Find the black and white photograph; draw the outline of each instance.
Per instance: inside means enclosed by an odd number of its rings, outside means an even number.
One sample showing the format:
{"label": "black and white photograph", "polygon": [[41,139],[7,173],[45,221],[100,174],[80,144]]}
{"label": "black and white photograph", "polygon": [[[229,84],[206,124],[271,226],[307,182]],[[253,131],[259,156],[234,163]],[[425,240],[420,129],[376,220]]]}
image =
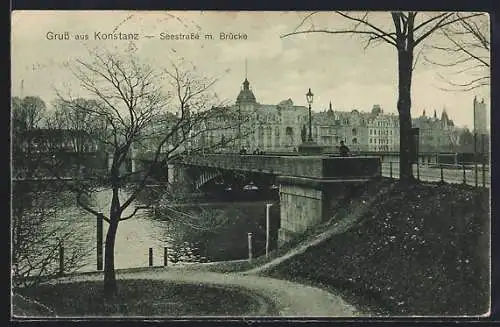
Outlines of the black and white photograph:
{"label": "black and white photograph", "polygon": [[11,278],[11,320],[93,319],[311,318],[490,317],[491,311],[491,257],[490,16],[483,12],[369,11],[152,11],[20,10],[11,12]]}

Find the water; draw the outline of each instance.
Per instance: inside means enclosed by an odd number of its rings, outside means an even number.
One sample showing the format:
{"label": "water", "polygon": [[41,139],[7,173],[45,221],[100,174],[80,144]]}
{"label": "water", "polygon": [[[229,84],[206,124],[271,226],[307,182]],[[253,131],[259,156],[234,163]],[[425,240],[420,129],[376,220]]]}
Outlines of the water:
{"label": "water", "polygon": [[[153,248],[153,266],[159,266],[163,265],[164,259],[163,260],[164,247],[173,248],[173,242],[165,232],[169,229],[168,222],[152,219],[149,211],[143,210],[139,210],[133,218],[120,222],[117,231],[115,243],[115,268],[120,269],[138,267],[144,267],[149,265],[149,248]],[[84,271],[95,270],[97,257],[95,247],[97,237],[96,232],[97,224],[96,217],[75,206],[67,209],[75,216],[81,217],[80,220],[84,221],[82,228],[86,236],[86,240],[88,244],[92,244],[92,250],[89,255],[84,266],[79,270]],[[111,190],[104,190],[94,194],[93,199],[93,208],[106,214],[109,210],[112,194]],[[123,212],[122,217],[130,215],[134,211],[136,203],[133,203]],[[108,225],[105,221],[103,224],[103,233],[104,243],[107,233]],[[119,196],[122,203],[129,195],[125,192],[121,192]]]}
{"label": "water", "polygon": [[[195,224],[206,228],[202,230],[190,227],[193,222],[183,221],[174,221],[165,217],[159,217],[146,210],[139,210],[135,217],[119,223],[115,245],[115,268],[119,269],[139,267],[147,267],[149,263],[149,248],[153,248],[153,266],[162,266],[164,262],[164,247],[168,247],[168,265],[198,262],[243,259],[248,257],[247,233],[252,232],[254,239],[254,256],[263,254],[265,246],[265,202],[259,202],[219,204],[212,208],[182,208],[183,211],[200,216],[195,218]],[[73,204],[61,211],[58,215],[59,221],[69,221],[77,232],[64,242],[69,245],[77,245],[85,249],[89,254],[82,263],[81,271],[94,271],[96,267],[96,217]],[[92,204],[93,209],[103,212],[107,216],[112,194],[110,190],[104,190],[94,194]],[[124,212],[122,217],[127,216],[134,211],[136,203],[132,203]],[[122,203],[129,195],[125,192],[120,192],[120,199]],[[105,241],[108,226],[104,221],[103,241]],[[273,212],[272,216],[276,222],[279,213]],[[273,225],[273,235],[277,235],[277,228]],[[217,224],[213,223],[216,216]]]}

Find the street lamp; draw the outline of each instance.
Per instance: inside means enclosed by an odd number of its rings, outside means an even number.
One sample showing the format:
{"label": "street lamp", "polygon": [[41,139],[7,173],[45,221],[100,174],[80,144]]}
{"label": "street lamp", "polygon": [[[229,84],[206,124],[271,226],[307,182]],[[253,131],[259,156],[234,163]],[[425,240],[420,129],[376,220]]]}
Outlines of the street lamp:
{"label": "street lamp", "polygon": [[309,87],[308,93],[306,95],[306,99],[308,103],[309,107],[309,134],[306,141],[305,139],[299,146],[299,152],[306,155],[320,155],[323,151],[323,147],[315,142],[313,141],[312,132],[312,110],[311,106],[313,102],[313,98],[314,96]]}
{"label": "street lamp", "polygon": [[306,93],[306,98],[309,105],[309,132],[308,141],[311,142],[313,141],[312,136],[312,111],[311,106],[313,102],[313,92],[312,94],[310,87],[309,90],[307,94]]}

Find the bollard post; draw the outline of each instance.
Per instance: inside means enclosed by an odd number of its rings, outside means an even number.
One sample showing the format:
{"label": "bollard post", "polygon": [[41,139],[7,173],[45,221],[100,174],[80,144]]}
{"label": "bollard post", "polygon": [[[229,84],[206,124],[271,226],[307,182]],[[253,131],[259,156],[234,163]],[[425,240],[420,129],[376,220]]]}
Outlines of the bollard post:
{"label": "bollard post", "polygon": [[165,246],[164,249],[164,265],[165,267],[168,266],[168,247]]}
{"label": "bollard post", "polygon": [[485,164],[483,160],[482,167],[482,183],[484,189],[485,186],[486,179],[485,176]]}
{"label": "bollard post", "polygon": [[266,250],[265,248],[266,258],[270,257],[269,256],[269,252],[270,238],[270,207],[273,205],[271,204],[266,204]]}
{"label": "bollard post", "polygon": [[96,247],[97,245],[97,270],[99,271],[103,270],[103,216],[101,212],[97,217],[97,232],[96,239],[97,237],[96,243],[97,241]]}
{"label": "bollard post", "polygon": [[149,266],[152,267],[153,265],[153,248],[149,248]]}
{"label": "bollard post", "polygon": [[392,166],[393,162],[391,161],[389,162],[390,166],[390,177],[392,180],[393,176],[393,164]]}
{"label": "bollard post", "polygon": [[466,184],[466,174],[465,163],[462,163],[463,173],[463,184]]}
{"label": "bollard post", "polygon": [[443,167],[441,164],[440,169],[440,175],[441,183],[444,183]]}
{"label": "bollard post", "polygon": [[59,245],[59,276],[63,276],[64,274],[64,245],[62,240],[60,240]]}
{"label": "bollard post", "polygon": [[475,187],[478,187],[478,165],[475,159],[474,165],[475,169],[474,167],[475,173]]}
{"label": "bollard post", "polygon": [[420,166],[418,162],[418,159],[417,161],[417,180],[420,181],[420,173],[419,166]]}
{"label": "bollard post", "polygon": [[252,233],[248,233],[248,259],[251,263],[253,254],[252,251]]}
{"label": "bollard post", "polygon": [[484,148],[485,144],[485,136],[486,136],[483,132],[481,135],[481,152],[482,170],[482,182],[484,188],[485,186],[485,152]]}

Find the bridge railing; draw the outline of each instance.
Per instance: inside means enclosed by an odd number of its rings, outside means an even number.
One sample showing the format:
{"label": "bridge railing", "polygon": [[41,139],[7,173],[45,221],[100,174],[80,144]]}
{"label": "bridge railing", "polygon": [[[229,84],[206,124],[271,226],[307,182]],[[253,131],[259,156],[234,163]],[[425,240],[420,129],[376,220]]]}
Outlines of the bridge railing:
{"label": "bridge railing", "polygon": [[[456,184],[464,184],[477,187],[490,187],[491,183],[491,177],[490,166],[485,164],[479,164],[472,162],[457,164],[413,164],[413,176],[418,180],[424,182],[436,182]],[[399,162],[390,161],[382,163],[382,176],[394,179],[399,179]]]}
{"label": "bridge railing", "polygon": [[341,178],[374,177],[380,175],[380,158],[376,157],[343,157],[321,156],[280,156],[258,155],[218,154],[207,154],[185,158],[182,163],[190,165],[209,167],[224,169],[267,173],[275,175],[290,176],[312,178],[327,178],[332,179]]}

